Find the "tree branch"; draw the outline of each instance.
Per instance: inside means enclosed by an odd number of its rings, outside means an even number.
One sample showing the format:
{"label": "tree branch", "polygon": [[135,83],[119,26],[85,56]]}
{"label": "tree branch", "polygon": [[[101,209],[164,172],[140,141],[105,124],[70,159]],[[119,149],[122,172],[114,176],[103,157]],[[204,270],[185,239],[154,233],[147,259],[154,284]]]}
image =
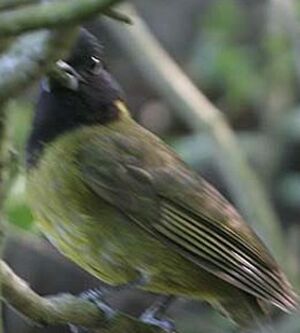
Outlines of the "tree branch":
{"label": "tree branch", "polygon": [[27,318],[40,325],[65,325],[71,323],[77,326],[81,326],[94,329],[105,329],[111,333],[137,332],[146,333],[162,333],[163,331],[159,328],[142,322],[123,313],[116,313],[112,318],[107,318],[105,312],[99,309],[96,305],[91,302],[69,294],[65,294],[49,297],[41,297],[30,288],[23,279],[17,276],[5,262],[0,260],[0,278],[2,285],[2,297],[4,301],[10,305],[16,310]]}
{"label": "tree branch", "polygon": [[134,22],[134,26],[125,26],[120,29],[106,20],[107,26],[139,68],[141,72],[154,89],[170,103],[181,118],[195,131],[205,130],[214,140],[216,150],[215,154],[220,165],[220,171],[224,173],[227,182],[239,206],[249,222],[255,224],[255,228],[283,264],[285,257],[280,225],[267,196],[255,174],[250,168],[234,136],[223,115],[195,86],[160,45],[141,18],[137,14],[131,5],[121,5],[120,10],[130,16]]}
{"label": "tree branch", "polygon": [[[41,3],[41,0],[0,0],[0,11],[6,10],[9,9],[15,9],[20,6],[29,5],[40,3]],[[132,22],[130,18],[122,13],[119,12],[111,8],[109,8],[103,12],[101,12],[102,14],[111,18],[118,21],[128,24],[132,24]]]}
{"label": "tree branch", "polygon": [[0,103],[6,100],[10,97],[17,94],[40,76],[42,72],[46,70],[50,64],[65,55],[76,35],[77,29],[73,28],[55,32],[45,31],[32,33],[16,39],[11,47],[0,59]]}
{"label": "tree branch", "polygon": [[17,35],[24,32],[44,28],[57,28],[60,26],[72,25],[93,17],[108,10],[113,5],[121,1],[122,0],[65,0],[63,1],[58,1],[44,2],[38,5],[33,4],[14,10],[3,12],[0,13],[0,37],[4,36],[5,37],[13,35]]}

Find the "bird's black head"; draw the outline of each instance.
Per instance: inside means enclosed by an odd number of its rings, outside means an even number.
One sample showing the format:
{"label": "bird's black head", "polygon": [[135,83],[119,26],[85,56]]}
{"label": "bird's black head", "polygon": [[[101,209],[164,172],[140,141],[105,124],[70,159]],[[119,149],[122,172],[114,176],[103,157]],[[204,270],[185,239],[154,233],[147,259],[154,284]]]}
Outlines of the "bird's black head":
{"label": "bird's black head", "polygon": [[102,47],[96,38],[85,29],[81,29],[79,35],[78,39],[71,52],[69,58],[64,61],[60,59],[56,64],[59,70],[65,71],[65,80],[60,80],[55,76],[50,74],[47,78],[42,81],[40,94],[33,123],[31,134],[28,141],[27,150],[27,166],[35,165],[43,150],[44,146],[66,132],[85,125],[102,124],[112,121],[118,118],[120,111],[116,105],[116,101],[123,100],[123,94],[118,84],[109,73],[106,68],[103,61]]}

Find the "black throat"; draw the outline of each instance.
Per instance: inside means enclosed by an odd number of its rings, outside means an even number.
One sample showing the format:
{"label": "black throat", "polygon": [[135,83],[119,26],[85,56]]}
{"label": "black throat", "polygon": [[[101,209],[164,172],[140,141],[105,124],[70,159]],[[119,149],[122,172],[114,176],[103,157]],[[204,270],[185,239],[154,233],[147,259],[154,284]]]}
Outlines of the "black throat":
{"label": "black throat", "polygon": [[119,116],[119,111],[114,102],[121,96],[115,96],[109,100],[105,100],[97,105],[97,110],[93,110],[90,102],[76,93],[66,90],[58,90],[54,92],[50,92],[43,90],[40,95],[38,101],[35,116],[33,122],[31,133],[28,140],[26,150],[26,162],[27,170],[37,165],[46,145],[52,142],[60,136],[64,134],[80,127],[99,124],[104,124],[116,120]]}

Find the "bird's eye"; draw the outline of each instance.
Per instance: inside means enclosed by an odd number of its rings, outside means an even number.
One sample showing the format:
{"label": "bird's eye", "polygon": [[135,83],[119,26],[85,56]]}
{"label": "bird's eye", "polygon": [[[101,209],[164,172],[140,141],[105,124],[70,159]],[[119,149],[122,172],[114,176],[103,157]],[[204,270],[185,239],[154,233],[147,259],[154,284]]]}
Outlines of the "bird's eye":
{"label": "bird's eye", "polygon": [[98,58],[94,56],[93,55],[90,59],[90,62],[88,68],[91,73],[96,75],[100,73],[103,68],[103,66],[102,61]]}

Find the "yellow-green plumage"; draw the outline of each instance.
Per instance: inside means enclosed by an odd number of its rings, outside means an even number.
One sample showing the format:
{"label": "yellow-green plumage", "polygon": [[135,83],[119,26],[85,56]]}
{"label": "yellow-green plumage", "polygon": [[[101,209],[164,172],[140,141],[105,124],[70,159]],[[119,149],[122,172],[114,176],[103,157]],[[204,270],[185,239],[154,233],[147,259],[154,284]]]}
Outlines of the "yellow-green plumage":
{"label": "yellow-green plumage", "polygon": [[[41,229],[59,250],[98,278],[108,283],[116,285],[135,280],[143,272],[154,276],[151,283],[156,292],[171,292],[173,279],[176,290],[182,283],[182,293],[188,293],[192,295],[207,293],[212,297],[214,292],[202,287],[201,278],[196,286],[191,273],[199,275],[199,268],[156,239],[128,218],[105,198],[100,198],[86,182],[80,168],[79,156],[94,142],[98,145],[100,140],[104,138],[103,151],[109,148],[113,167],[113,149],[106,135],[115,135],[121,140],[123,123],[118,122],[106,127],[93,127],[80,129],[70,135],[66,135],[55,142],[48,149],[38,168],[31,171],[28,177],[28,197]],[[115,188],[120,200],[124,200],[124,206],[132,198],[126,193],[121,193],[122,189]],[[176,267],[189,269],[189,276],[176,276]],[[141,198],[141,210],[147,209],[147,198]],[[113,177],[113,168],[105,164],[100,167],[107,168],[107,172],[111,172]],[[165,281],[165,286],[157,287],[155,281]],[[152,221],[149,213],[149,223],[146,216],[144,222],[150,224],[157,221]],[[205,282],[212,277],[210,273],[203,277]],[[159,262],[155,255],[155,251],[159,255]],[[188,284],[188,277],[191,277],[192,282]],[[131,158],[126,152],[125,158]],[[131,195],[135,195],[134,190]],[[101,158],[100,154],[96,157]]]}
{"label": "yellow-green plumage", "polygon": [[68,61],[74,68],[65,64],[64,68],[72,79],[70,86],[66,87],[54,82],[51,90],[42,91],[28,145],[28,198],[39,226],[46,236],[64,255],[101,280],[112,285],[119,285],[134,281],[144,276],[148,282],[142,288],[156,293],[180,296],[207,301],[242,326],[248,326],[259,322],[267,313],[267,304],[273,304],[287,312],[297,308],[297,299],[283,273],[264,245],[230,204],[212,187],[190,168],[158,138],[140,126],[131,118],[123,101],[119,87],[105,69],[96,67],[102,61],[95,59],[95,54],[101,57],[97,41],[83,30],[79,42]]}
{"label": "yellow-green plumage", "polygon": [[[158,139],[126,116],[106,126],[101,125],[81,128],[64,135],[49,145],[38,167],[31,171],[28,178],[28,190],[30,201],[42,231],[61,252],[98,278],[110,284],[117,285],[136,280],[142,272],[149,277],[149,284],[144,288],[150,291],[207,300],[213,304],[224,304],[238,298],[239,307],[244,302],[256,313],[262,312],[254,298],[249,298],[243,290],[247,291],[247,285],[228,275],[228,269],[241,276],[243,262],[249,257],[258,267],[263,266],[268,273],[259,288],[249,268],[249,291],[264,300],[270,300],[285,308],[284,296],[289,287],[267,250],[234,210],[219,194],[187,167]],[[192,227],[184,217],[185,211],[179,209],[180,205],[185,206],[191,219],[197,213],[203,220],[196,219]],[[206,256],[223,258],[220,267],[225,267],[223,271],[207,260]],[[292,307],[294,302],[291,295],[285,306]],[[193,235],[197,235],[193,242],[187,244],[186,240],[192,239]],[[282,289],[278,296],[273,288]],[[229,236],[233,239],[230,244],[225,241]],[[214,232],[215,226],[221,227],[220,231]],[[243,259],[241,244],[245,247]],[[181,237],[174,237],[179,230]],[[217,245],[222,244],[222,252]]]}

